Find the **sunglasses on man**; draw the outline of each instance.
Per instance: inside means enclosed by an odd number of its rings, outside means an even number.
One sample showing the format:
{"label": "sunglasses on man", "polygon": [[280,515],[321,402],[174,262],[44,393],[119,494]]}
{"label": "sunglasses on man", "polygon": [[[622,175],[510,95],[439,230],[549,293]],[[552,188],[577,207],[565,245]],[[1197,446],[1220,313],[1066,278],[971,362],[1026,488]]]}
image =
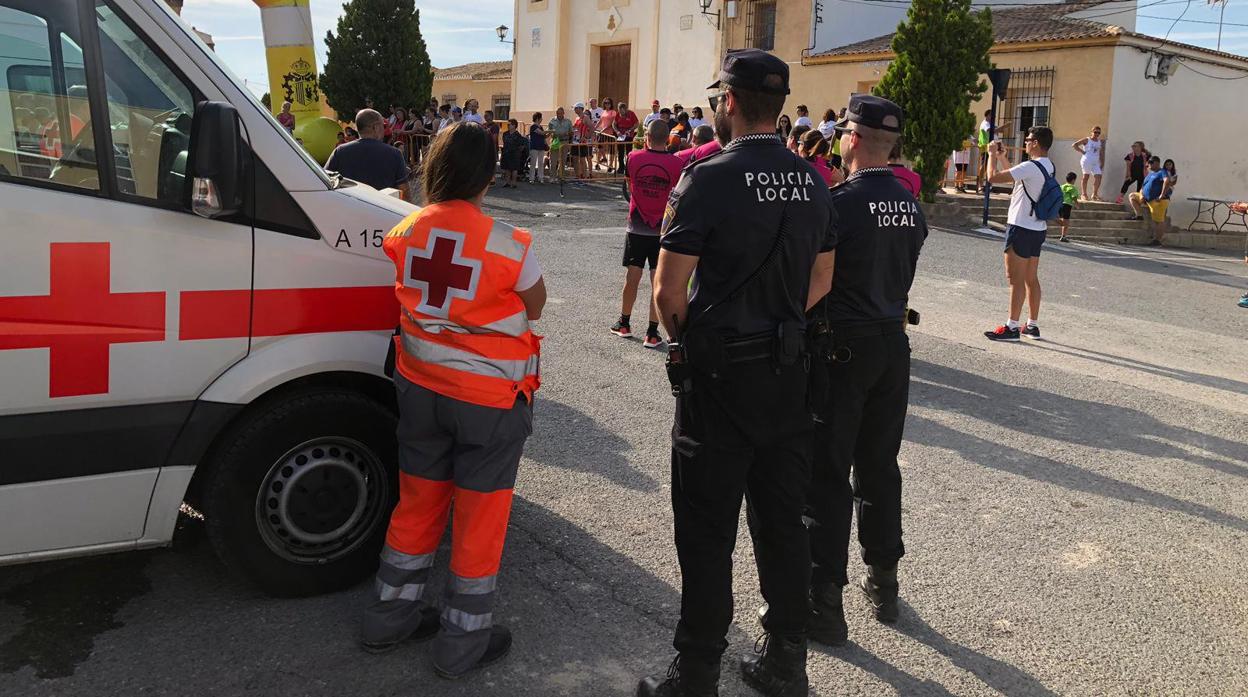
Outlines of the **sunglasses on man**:
{"label": "sunglasses on man", "polygon": [[718,104],[723,100],[727,93],[727,89],[716,93],[709,95],[708,99],[711,111],[716,113]]}

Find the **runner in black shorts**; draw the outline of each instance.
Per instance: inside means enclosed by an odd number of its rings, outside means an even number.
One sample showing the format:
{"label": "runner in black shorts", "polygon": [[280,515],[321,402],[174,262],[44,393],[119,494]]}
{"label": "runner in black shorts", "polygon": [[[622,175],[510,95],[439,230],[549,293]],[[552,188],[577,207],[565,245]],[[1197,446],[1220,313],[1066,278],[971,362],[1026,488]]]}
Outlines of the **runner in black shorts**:
{"label": "runner in black shorts", "polygon": [[[652,286],[660,249],[660,228],[671,191],[680,177],[682,161],[665,150],[669,129],[665,121],[652,121],[646,131],[647,145],[646,150],[634,151],[627,155],[626,167],[631,191],[626,238],[622,262],[626,270],[620,317],[610,330],[615,335],[624,338],[632,338],[631,315],[642,276],[648,265]],[[664,344],[658,330],[659,321],[657,310],[652,297],[648,297],[646,304],[649,309],[649,322],[643,344],[645,348],[658,349]]]}
{"label": "runner in black shorts", "polygon": [[630,220],[629,232],[624,250],[623,261],[623,266],[627,267],[648,268],[652,270],[656,269],[660,245],[658,236],[642,235],[630,231],[635,228]]}

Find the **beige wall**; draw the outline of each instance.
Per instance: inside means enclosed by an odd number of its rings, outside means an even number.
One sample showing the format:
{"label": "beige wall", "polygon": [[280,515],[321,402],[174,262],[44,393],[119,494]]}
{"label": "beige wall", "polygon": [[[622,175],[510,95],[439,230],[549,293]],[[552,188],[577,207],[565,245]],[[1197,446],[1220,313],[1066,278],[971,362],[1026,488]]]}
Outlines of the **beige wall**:
{"label": "beige wall", "polygon": [[[1114,50],[1113,46],[1061,46],[1043,50],[994,52],[990,56],[996,67],[1018,70],[1033,68],[1052,67],[1054,72],[1050,117],[1050,126],[1054,129],[1055,141],[1051,156],[1060,172],[1079,171],[1078,156],[1071,147],[1073,142],[1087,134],[1093,125],[1101,125],[1110,141],[1111,151],[1116,147],[1108,124],[1112,82]],[[785,112],[792,114],[794,105],[805,102],[810,108],[812,118],[818,121],[826,107],[839,108],[845,106],[850,95],[879,80],[890,64],[887,56],[874,56],[862,62],[793,66],[793,93]],[[978,124],[988,106],[989,92],[970,106]]]}
{"label": "beige wall", "polygon": [[[613,2],[584,0],[547,0],[543,4],[517,0],[516,19],[516,63],[513,111],[545,111],[557,106],[571,107],[574,102],[614,95],[599,95],[598,52],[602,45],[630,44],[630,82],[628,100],[637,112],[647,111],[649,103],[656,98],[666,105],[675,102],[690,104],[704,102],[706,85],[713,81],[720,53],[719,32],[698,10],[696,3],[685,0],[617,0]],[[539,34],[539,45],[534,46],[534,29]],[[619,12],[613,30],[611,17]]]}
{"label": "beige wall", "polygon": [[455,104],[462,106],[470,99],[478,99],[481,111],[491,109],[494,95],[510,95],[512,87],[510,79],[494,80],[451,79],[447,80],[434,79],[432,89],[432,97],[437,99],[441,104],[445,95],[455,95],[456,99]]}
{"label": "beige wall", "polygon": [[1114,49],[1114,68],[1106,178],[1116,194],[1123,177],[1123,158],[1133,140],[1143,140],[1152,153],[1163,159],[1174,159],[1181,179],[1170,207],[1172,224],[1185,228],[1196,214],[1196,205],[1186,199],[1193,195],[1240,200],[1248,198],[1248,153],[1243,146],[1248,137],[1248,121],[1240,116],[1247,102],[1242,88],[1229,87],[1243,82],[1227,82],[1202,75],[1186,67],[1190,65],[1201,73],[1226,78],[1242,76],[1244,71],[1194,61],[1182,64],[1163,86],[1143,76],[1149,56],[1133,47],[1124,46]]}

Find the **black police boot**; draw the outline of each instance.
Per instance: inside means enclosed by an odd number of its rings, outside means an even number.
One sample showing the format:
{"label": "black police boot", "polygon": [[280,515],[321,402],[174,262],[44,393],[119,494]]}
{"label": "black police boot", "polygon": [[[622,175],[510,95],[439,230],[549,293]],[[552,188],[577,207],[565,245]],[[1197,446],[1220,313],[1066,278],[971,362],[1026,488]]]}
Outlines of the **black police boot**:
{"label": "black police boot", "polygon": [[708,664],[692,659],[685,658],[678,654],[669,667],[665,676],[652,676],[644,678],[640,681],[636,693],[637,697],[719,697],[718,686],[720,675],[720,663]]}
{"label": "black police boot", "polygon": [[[848,638],[848,628],[844,613],[842,594],[842,587],[831,583],[814,585],[810,591],[811,613],[808,619],[807,632],[810,639],[826,645],[837,647],[845,645]],[[761,626],[766,629],[766,618],[769,606],[765,604],[758,608],[757,617]]]}
{"label": "black police boot", "polygon": [[888,568],[877,566],[869,566],[868,571],[861,581],[860,587],[872,604],[875,616],[878,621],[891,624],[897,621],[899,612],[898,605],[898,596],[899,588],[897,578],[897,566]]}
{"label": "black police boot", "polygon": [[831,646],[844,646],[848,638],[848,628],[844,612],[842,593],[842,587],[831,583],[814,585],[811,590],[811,615],[808,621],[808,635],[810,639]]}
{"label": "black police boot", "polygon": [[809,682],[806,670],[807,643],[804,638],[764,633],[755,644],[755,655],[744,656],[741,660],[741,673],[746,683],[768,697],[806,697],[809,692]]}

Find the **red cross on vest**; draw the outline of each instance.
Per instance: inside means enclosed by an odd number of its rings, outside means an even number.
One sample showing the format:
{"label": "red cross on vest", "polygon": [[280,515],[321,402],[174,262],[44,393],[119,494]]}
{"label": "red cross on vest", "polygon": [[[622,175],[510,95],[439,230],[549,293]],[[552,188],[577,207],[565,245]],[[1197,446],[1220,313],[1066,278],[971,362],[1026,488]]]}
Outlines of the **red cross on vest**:
{"label": "red cross on vest", "polygon": [[110,243],[52,243],[50,247],[49,295],[0,297],[0,350],[49,348],[49,396],[53,398],[107,393],[109,389],[109,349],[115,343],[163,341],[165,337],[165,292],[111,293],[110,288]]}
{"label": "red cross on vest", "polygon": [[425,249],[408,248],[403,282],[406,287],[421,289],[422,293],[421,303],[416,309],[433,317],[448,317],[452,298],[475,299],[482,266],[480,260],[463,257],[464,234],[442,229],[432,229]]}

